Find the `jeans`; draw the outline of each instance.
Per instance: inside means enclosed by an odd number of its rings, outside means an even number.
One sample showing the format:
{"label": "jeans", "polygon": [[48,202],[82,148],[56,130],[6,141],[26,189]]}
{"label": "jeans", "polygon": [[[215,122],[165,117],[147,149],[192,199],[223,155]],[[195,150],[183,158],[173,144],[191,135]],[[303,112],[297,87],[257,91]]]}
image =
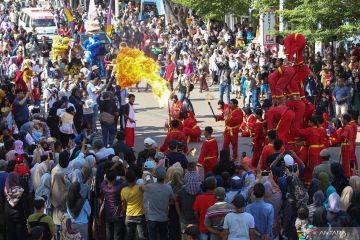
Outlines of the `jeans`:
{"label": "jeans", "polygon": [[112,145],[114,141],[116,133],[116,124],[114,124],[110,125],[105,123],[101,123],[102,137],[104,146],[106,147],[108,144]]}
{"label": "jeans", "polygon": [[168,222],[149,221],[147,221],[147,225],[149,237],[149,240],[168,240]]}
{"label": "jeans", "polygon": [[114,220],[106,220],[106,240],[120,240],[124,238],[124,218],[120,218],[122,219]]}
{"label": "jeans", "polygon": [[138,240],[144,240],[146,239],[145,232],[145,219],[144,215],[141,216],[137,216],[135,217],[131,216],[127,216],[125,220],[126,230],[126,240],[134,240],[137,232]]}
{"label": "jeans", "polygon": [[225,102],[228,104],[230,104],[230,85],[228,84],[224,85],[220,84],[219,87],[220,96],[220,100],[223,101],[223,96],[225,92],[226,98],[227,101]]}
{"label": "jeans", "polygon": [[96,127],[98,116],[98,110],[99,106],[100,105],[96,104],[93,106],[93,110],[94,112],[92,116],[92,128],[94,132],[96,131]]}
{"label": "jeans", "polygon": [[259,98],[259,88],[255,88],[257,89],[252,90],[252,97],[251,102],[252,100],[252,105],[253,109],[257,109],[255,108],[260,107]]}
{"label": "jeans", "polygon": [[347,113],[348,108],[348,104],[346,103],[344,103],[340,105],[339,104],[335,104],[336,116],[337,118],[341,118],[342,115],[346,113]]}
{"label": "jeans", "polygon": [[209,240],[210,238],[208,233],[200,233],[199,240]]}
{"label": "jeans", "polygon": [[186,97],[186,93],[182,92],[179,92],[178,98],[180,102],[185,102],[183,106],[182,112],[183,111],[189,110],[192,111],[195,115],[195,112],[192,104],[190,98],[188,98]]}

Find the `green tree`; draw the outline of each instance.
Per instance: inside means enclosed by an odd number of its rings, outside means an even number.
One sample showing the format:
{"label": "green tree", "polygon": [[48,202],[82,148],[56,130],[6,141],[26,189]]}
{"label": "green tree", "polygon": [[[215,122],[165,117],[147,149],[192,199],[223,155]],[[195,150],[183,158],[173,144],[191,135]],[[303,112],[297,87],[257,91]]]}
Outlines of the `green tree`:
{"label": "green tree", "polygon": [[250,0],[173,0],[174,3],[182,5],[188,8],[193,10],[195,14],[208,19],[224,20],[225,14],[233,14],[237,16],[240,16],[248,13],[250,6]]}
{"label": "green tree", "polygon": [[[276,11],[283,16],[287,26],[285,33],[298,32],[304,34],[309,42],[313,42],[317,40],[322,41],[340,41],[360,34],[360,1],[346,0],[287,0],[283,11]],[[265,11],[270,7],[275,6],[277,10],[279,5],[279,0],[272,0],[268,1],[264,0],[257,0],[251,5],[260,13]]]}

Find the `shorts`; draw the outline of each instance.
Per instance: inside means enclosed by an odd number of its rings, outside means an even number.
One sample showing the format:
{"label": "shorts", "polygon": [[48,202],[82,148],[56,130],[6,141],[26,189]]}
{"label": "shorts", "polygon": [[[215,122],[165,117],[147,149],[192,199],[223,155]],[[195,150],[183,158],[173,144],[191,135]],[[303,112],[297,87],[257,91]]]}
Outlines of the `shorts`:
{"label": "shorts", "polygon": [[269,84],[261,84],[260,88],[261,92],[269,92]]}
{"label": "shorts", "polygon": [[234,91],[239,92],[241,92],[241,85],[235,85],[234,87]]}

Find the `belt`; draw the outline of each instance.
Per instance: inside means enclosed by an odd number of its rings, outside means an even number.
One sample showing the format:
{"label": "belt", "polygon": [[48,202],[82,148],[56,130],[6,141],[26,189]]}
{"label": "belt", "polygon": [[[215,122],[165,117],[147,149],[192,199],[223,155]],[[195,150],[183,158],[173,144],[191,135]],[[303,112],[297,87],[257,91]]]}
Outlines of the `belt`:
{"label": "belt", "polygon": [[310,145],[307,147],[312,148],[320,148],[324,147],[324,144],[319,144],[321,145]]}
{"label": "belt", "polygon": [[233,127],[227,126],[226,125],[225,130],[228,130],[230,134],[230,136],[233,136],[233,129],[237,129],[241,126],[239,125],[237,125]]}
{"label": "belt", "polygon": [[350,146],[350,142],[345,142],[340,145],[344,146]]}
{"label": "belt", "polygon": [[287,94],[288,100],[300,100],[300,96],[299,92],[293,92],[295,93],[291,93]]}
{"label": "belt", "polygon": [[218,157],[216,156],[211,156],[209,157],[204,157],[204,161],[205,160],[216,158]]}

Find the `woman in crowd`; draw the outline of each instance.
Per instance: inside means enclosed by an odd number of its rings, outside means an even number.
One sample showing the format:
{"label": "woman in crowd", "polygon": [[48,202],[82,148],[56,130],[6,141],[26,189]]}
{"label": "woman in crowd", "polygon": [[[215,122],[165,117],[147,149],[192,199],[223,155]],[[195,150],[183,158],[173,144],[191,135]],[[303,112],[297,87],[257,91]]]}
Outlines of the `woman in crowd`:
{"label": "woman in crowd", "polygon": [[322,189],[323,193],[324,191],[325,199],[323,203],[325,208],[329,207],[328,206],[328,199],[331,194],[337,191],[336,190],[330,183],[329,176],[326,172],[321,172],[319,175],[319,180],[321,184]]}
{"label": "woman in crowd", "polygon": [[319,190],[314,193],[312,199],[313,197],[312,203],[309,205],[307,207],[309,211],[309,219],[310,223],[313,223],[313,218],[316,212],[321,212],[324,210],[325,212],[325,208],[323,207],[323,203],[325,199],[324,193],[320,190]]}
{"label": "woman in crowd", "polygon": [[331,185],[335,188],[338,195],[341,195],[343,190],[346,186],[349,186],[349,182],[348,179],[345,174],[344,169],[340,163],[331,163],[331,172],[334,177],[333,181],[332,181]]}
{"label": "woman in crowd", "polygon": [[91,213],[91,208],[89,203],[88,200],[82,197],[80,191],[81,191],[81,187],[79,182],[75,182],[70,185],[69,190],[66,201],[67,211],[71,219],[72,223],[72,228],[79,232],[81,232],[80,233],[84,240],[88,240],[88,225],[89,219],[88,219]]}

